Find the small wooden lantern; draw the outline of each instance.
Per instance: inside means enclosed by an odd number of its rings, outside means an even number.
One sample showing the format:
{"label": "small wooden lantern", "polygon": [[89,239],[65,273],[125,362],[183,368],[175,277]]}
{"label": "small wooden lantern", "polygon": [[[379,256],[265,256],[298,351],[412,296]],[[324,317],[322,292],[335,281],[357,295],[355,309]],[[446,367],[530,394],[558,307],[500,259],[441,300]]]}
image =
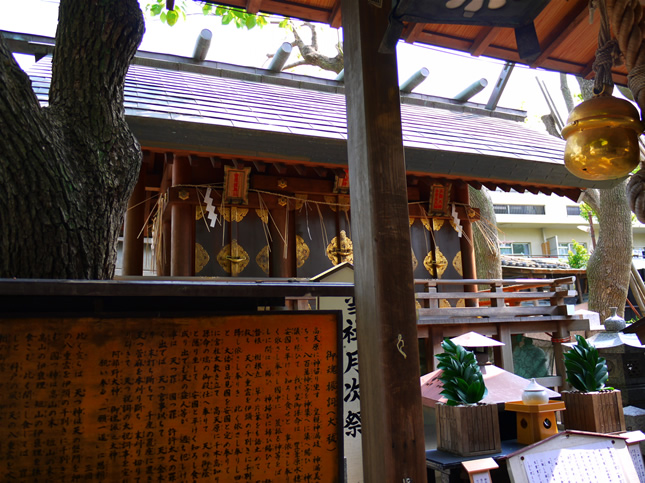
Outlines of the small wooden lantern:
{"label": "small wooden lantern", "polygon": [[521,401],[504,403],[506,411],[513,411],[517,413],[517,443],[529,445],[547,438],[558,433],[556,421],[555,411],[565,410],[565,404],[561,401],[550,401],[544,404],[525,404]]}

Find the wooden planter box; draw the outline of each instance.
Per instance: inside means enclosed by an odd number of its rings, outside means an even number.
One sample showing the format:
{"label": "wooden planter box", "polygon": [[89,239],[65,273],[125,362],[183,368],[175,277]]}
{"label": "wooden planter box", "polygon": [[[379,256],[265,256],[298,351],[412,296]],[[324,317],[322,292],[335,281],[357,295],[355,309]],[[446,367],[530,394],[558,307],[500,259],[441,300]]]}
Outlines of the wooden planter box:
{"label": "wooden planter box", "polygon": [[437,449],[462,456],[473,456],[497,453],[501,451],[498,410],[497,405],[491,404],[468,406],[449,406],[438,402],[436,406],[437,432]]}
{"label": "wooden planter box", "polygon": [[564,426],[569,429],[602,433],[625,431],[625,423],[621,395],[619,390],[587,393],[562,391],[562,396],[566,409],[562,414]]}

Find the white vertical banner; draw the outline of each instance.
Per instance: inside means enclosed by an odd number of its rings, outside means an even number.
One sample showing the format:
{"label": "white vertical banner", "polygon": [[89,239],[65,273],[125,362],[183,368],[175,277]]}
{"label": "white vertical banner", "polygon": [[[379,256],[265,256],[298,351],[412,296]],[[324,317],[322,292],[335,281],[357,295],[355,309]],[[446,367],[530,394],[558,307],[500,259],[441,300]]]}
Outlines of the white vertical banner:
{"label": "white vertical banner", "polygon": [[[359,383],[357,338],[356,323],[356,312],[353,297],[319,297],[318,308],[322,310],[341,310],[343,319],[341,333],[342,341],[343,395],[342,405],[343,409],[341,422],[344,440],[344,452],[346,468],[347,483],[363,483],[362,452],[362,442]],[[345,267],[338,266],[315,278],[321,281],[332,281],[353,282],[353,267],[348,263]]]}

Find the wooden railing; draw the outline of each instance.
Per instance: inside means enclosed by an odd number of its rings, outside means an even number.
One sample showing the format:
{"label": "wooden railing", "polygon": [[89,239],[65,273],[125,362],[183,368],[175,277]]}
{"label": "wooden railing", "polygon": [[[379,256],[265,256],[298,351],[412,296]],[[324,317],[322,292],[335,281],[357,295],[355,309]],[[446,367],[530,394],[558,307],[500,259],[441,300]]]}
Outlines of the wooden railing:
{"label": "wooden railing", "polygon": [[[588,320],[574,313],[574,306],[566,304],[565,298],[576,296],[577,292],[568,288],[575,283],[575,276],[555,279],[525,279],[505,280],[495,279],[481,280],[416,280],[418,309],[418,336],[426,341],[427,371],[434,370],[436,362],[434,355],[441,352],[440,342],[446,337],[453,337],[472,331],[494,338],[506,344],[494,351],[495,365],[513,373],[512,335],[533,332],[545,332],[551,335],[554,346],[557,377],[541,381],[545,385],[562,387],[564,371],[562,343],[569,341],[571,330],[589,330]],[[484,290],[476,290],[482,286],[490,287]]]}

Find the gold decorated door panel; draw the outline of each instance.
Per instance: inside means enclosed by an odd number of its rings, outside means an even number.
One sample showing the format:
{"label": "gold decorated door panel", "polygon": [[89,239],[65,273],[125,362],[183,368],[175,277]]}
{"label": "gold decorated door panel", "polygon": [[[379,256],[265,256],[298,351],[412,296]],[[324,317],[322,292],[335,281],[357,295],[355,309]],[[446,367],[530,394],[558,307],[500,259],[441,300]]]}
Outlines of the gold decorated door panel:
{"label": "gold decorated door panel", "polygon": [[214,228],[204,221],[202,210],[197,205],[196,215],[195,274],[199,276],[240,277],[267,277],[269,272],[269,258],[267,229],[269,220],[266,211],[243,207],[216,208],[217,218]]}
{"label": "gold decorated door panel", "polygon": [[300,209],[295,211],[296,221],[296,234],[299,246],[299,253],[307,253],[308,257],[306,259],[299,254],[297,264],[297,277],[312,277],[344,262],[354,263],[353,250],[354,250],[350,224],[349,209],[349,201],[339,200],[338,195],[325,198],[325,203],[305,203]]}
{"label": "gold decorated door panel", "polygon": [[[434,278],[439,279],[463,279],[461,244],[457,231],[451,219],[425,218],[410,219],[411,239],[413,254],[414,279]],[[464,301],[449,300],[441,300],[441,304],[453,306],[463,305]],[[464,287],[454,286],[453,291],[462,291]]]}

